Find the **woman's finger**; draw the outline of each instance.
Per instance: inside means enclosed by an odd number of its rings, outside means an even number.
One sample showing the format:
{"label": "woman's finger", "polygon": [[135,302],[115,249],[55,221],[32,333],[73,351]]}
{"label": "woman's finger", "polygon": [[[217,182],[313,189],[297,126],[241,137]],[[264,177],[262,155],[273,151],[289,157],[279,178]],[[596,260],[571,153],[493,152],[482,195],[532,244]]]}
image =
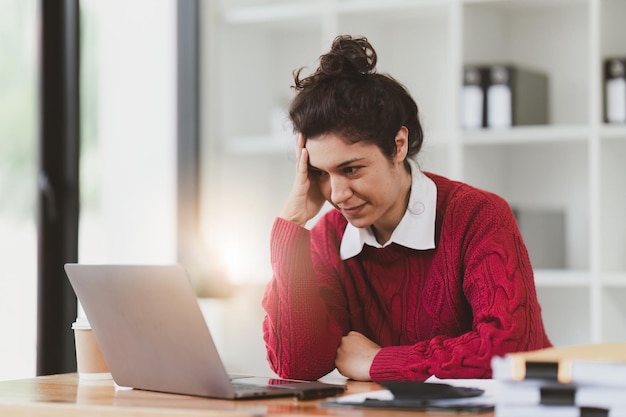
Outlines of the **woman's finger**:
{"label": "woman's finger", "polygon": [[306,149],[307,148],[302,148],[300,154],[300,160],[298,165],[298,169],[300,174],[308,175],[308,153]]}
{"label": "woman's finger", "polygon": [[304,139],[302,133],[298,133],[297,136],[296,140],[295,155],[297,164],[299,165],[299,161],[301,156],[301,152],[304,147]]}

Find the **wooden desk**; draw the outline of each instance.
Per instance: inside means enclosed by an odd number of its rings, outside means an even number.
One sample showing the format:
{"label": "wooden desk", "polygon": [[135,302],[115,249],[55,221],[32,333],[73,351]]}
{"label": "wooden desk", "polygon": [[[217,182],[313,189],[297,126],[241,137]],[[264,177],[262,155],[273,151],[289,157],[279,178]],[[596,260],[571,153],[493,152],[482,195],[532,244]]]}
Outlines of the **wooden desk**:
{"label": "wooden desk", "polygon": [[[451,413],[424,413],[404,411],[375,410],[336,408],[320,408],[317,401],[301,401],[291,398],[231,401],[127,389],[116,389],[112,380],[98,381],[79,380],[77,374],[64,374],[11,381],[0,381],[0,415],[20,416],[58,417],[143,416],[247,416],[251,417],[272,416],[333,416],[376,417],[391,416],[404,417],[433,416],[450,417]],[[378,384],[350,381],[347,394],[380,389]],[[492,413],[478,414],[479,417],[493,417]]]}

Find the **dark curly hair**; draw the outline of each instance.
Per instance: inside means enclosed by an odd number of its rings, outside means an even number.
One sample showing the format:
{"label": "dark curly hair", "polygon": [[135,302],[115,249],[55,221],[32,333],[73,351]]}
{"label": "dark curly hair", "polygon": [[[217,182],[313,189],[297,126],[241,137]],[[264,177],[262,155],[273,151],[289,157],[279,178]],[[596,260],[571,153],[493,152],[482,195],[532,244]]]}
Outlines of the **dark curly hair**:
{"label": "dark curly hair", "polygon": [[308,139],[323,134],[334,133],[353,143],[361,141],[377,145],[389,159],[396,154],[395,135],[403,125],[408,129],[408,156],[414,156],[420,151],[423,141],[423,131],[420,123],[417,105],[405,87],[389,75],[377,73],[375,69],[377,58],[376,52],[366,38],[343,35],[335,38],[330,51],[320,57],[320,64],[316,71],[308,77],[301,78],[302,67],[294,72],[294,89],[297,93],[289,106],[289,113],[295,132],[300,132]]}

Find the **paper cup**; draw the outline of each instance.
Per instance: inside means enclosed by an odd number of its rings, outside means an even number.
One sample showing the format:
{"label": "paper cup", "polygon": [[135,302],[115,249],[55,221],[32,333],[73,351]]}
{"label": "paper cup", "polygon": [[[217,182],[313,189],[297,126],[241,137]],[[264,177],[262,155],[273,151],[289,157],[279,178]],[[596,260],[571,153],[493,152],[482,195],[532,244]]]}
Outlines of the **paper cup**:
{"label": "paper cup", "polygon": [[111,374],[91,328],[86,319],[80,317],[71,325],[74,331],[78,374],[80,379],[87,379],[91,380],[104,379],[111,379]]}

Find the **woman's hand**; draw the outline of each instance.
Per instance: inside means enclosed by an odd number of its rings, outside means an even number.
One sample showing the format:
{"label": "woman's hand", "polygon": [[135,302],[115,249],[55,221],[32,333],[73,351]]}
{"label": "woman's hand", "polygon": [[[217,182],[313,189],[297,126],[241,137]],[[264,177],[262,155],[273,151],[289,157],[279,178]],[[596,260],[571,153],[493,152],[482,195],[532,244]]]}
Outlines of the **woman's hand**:
{"label": "woman's hand", "polygon": [[303,226],[320,211],[325,201],[315,178],[311,178],[309,174],[308,159],[308,154],[303,135],[299,132],[296,143],[296,174],[290,194],[281,212],[279,217]]}
{"label": "woman's hand", "polygon": [[370,369],[376,354],[380,351],[381,347],[360,333],[352,331],[342,338],[341,343],[338,349],[335,364],[338,371],[344,376],[357,381],[370,381]]}

